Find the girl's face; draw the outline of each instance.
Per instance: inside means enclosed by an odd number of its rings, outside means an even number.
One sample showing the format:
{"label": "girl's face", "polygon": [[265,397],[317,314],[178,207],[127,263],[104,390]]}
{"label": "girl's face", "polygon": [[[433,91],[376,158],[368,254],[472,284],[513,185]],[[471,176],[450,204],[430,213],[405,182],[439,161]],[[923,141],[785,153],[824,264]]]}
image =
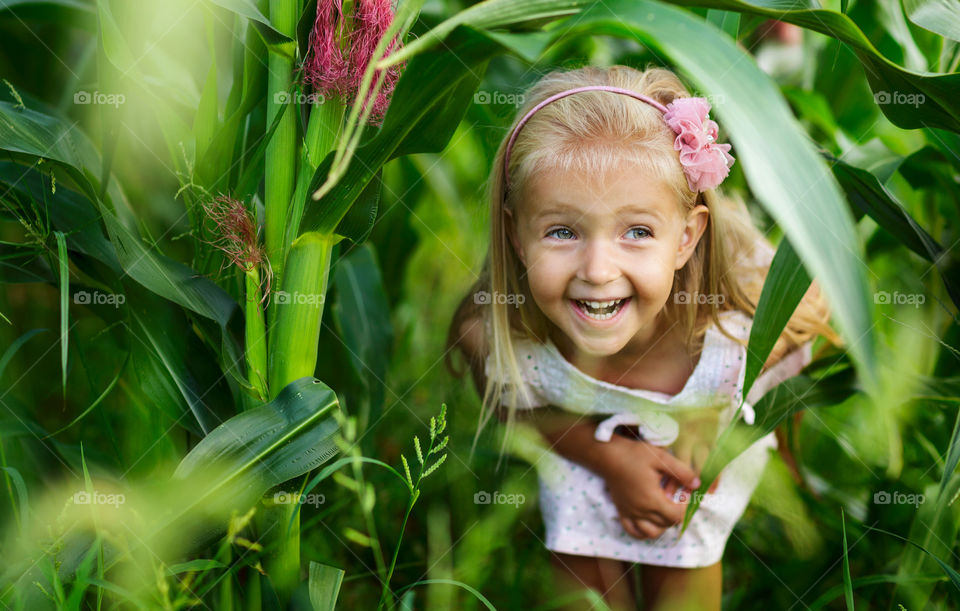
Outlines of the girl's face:
{"label": "girl's face", "polygon": [[536,175],[525,185],[516,215],[507,210],[507,225],[515,251],[525,267],[533,300],[546,316],[572,341],[584,357],[603,357],[617,354],[642,356],[665,331],[656,327],[657,316],[671,297],[675,272],[685,265],[705,229],[709,213],[705,205],[697,205],[684,218],[679,201],[662,179],[651,179],[627,163],[597,175],[566,171],[545,171]]}

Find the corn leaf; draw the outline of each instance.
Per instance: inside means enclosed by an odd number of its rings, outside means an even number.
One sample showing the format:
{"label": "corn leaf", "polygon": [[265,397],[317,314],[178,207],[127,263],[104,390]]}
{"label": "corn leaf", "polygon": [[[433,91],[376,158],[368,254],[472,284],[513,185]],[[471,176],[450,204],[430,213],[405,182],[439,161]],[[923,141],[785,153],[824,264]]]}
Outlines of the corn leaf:
{"label": "corn leaf", "polygon": [[314,611],[334,611],[345,570],[312,561],[310,561],[308,586],[311,605]]}
{"label": "corn leaf", "polygon": [[2,379],[3,374],[7,366],[20,347],[30,339],[37,334],[48,330],[49,329],[36,328],[28,331],[19,337],[8,346],[0,357],[0,379]]}
{"label": "corn leaf", "polygon": [[[393,342],[393,333],[389,308],[375,251],[371,245],[365,244],[338,260],[334,268],[334,283],[336,294],[332,309],[333,319],[356,376],[363,385],[363,397],[359,398],[362,430],[378,417],[385,395],[385,381]],[[346,391],[349,397],[352,393],[351,389]]]}
{"label": "corn leaf", "polygon": [[527,0],[520,2],[513,0],[489,0],[474,5],[456,14],[437,25],[379,63],[377,67],[382,68],[408,59],[424,52],[445,39],[459,26],[463,25],[478,29],[494,29],[522,23],[528,24],[543,20],[551,20],[564,16],[578,13],[583,8],[591,3],[587,0]]}
{"label": "corn leaf", "polygon": [[0,15],[7,13],[15,16],[18,20],[28,21],[41,20],[78,27],[94,31],[96,26],[96,9],[92,3],[79,0],[0,0]]}
{"label": "corn leaf", "polygon": [[[216,367],[216,359],[191,330],[182,310],[146,291],[133,290],[128,293],[126,307],[132,334],[136,339],[131,340],[132,362],[137,381],[137,387],[146,399],[162,411],[174,422],[201,436],[209,433],[234,411],[229,387],[225,384],[221,368]],[[183,417],[188,410],[193,417]]]}
{"label": "corn leaf", "polygon": [[902,0],[904,10],[909,20],[915,24],[929,31],[939,34],[945,38],[960,42],[960,4],[947,0]]}
{"label": "corn leaf", "polygon": [[[816,381],[803,374],[786,380],[765,393],[754,406],[756,417],[753,425],[746,425],[739,419],[732,422],[721,434],[703,466],[700,476],[702,490],[708,490],[722,469],[754,443],[772,431],[789,416],[802,410],[837,405],[856,393],[854,371],[850,368],[845,368]],[[689,503],[682,527],[683,532],[701,502],[702,495],[693,495]]]}
{"label": "corn leaf", "polygon": [[948,451],[944,468],[944,472],[940,484],[940,493],[942,494],[946,489],[948,483],[953,475],[960,460],[960,411],[958,411],[948,447]]}
{"label": "corn leaf", "polygon": [[[881,54],[854,21],[842,13],[819,8],[818,4],[808,1],[803,3],[808,8],[796,8],[799,3],[773,0],[673,0],[675,4],[749,13],[794,24],[837,39],[849,45],[863,65],[866,77],[874,94],[896,92],[901,95],[923,96],[920,106],[892,103],[879,105],[880,110],[892,123],[902,128],[938,127],[960,133],[960,73],[941,74],[912,72],[896,64]],[[955,30],[956,17],[953,26],[940,25]],[[944,9],[948,14],[957,10]]]}
{"label": "corn leaf", "polygon": [[250,20],[265,43],[270,49],[281,53],[293,59],[295,52],[295,41],[289,36],[282,33],[272,25],[267,17],[262,14],[252,0],[208,0],[212,3],[227,9]]}
{"label": "corn leaf", "polygon": [[68,126],[57,118],[27,109],[14,109],[10,103],[0,102],[0,149],[58,161],[77,181],[86,186],[85,194],[96,203],[117,257],[126,274],[148,289],[203,316],[208,317],[224,327],[240,306],[221,288],[185,265],[150,249],[115,212],[109,209],[98,201],[99,191],[97,187],[100,165],[96,152],[86,137],[72,125]]}
{"label": "corn leaf", "polygon": [[811,280],[788,239],[783,238],[772,261],[761,293],[750,334],[745,366],[746,370],[743,386],[743,397],[747,396],[768,357],[793,313],[811,284]]}
{"label": "corn leaf", "polygon": [[221,424],[209,434],[181,461],[174,474],[173,479],[186,483],[195,476],[216,482],[213,486],[198,491],[195,499],[188,506],[176,508],[175,517],[180,517],[200,508],[208,501],[217,506],[249,507],[270,488],[309,471],[326,462],[339,452],[332,438],[339,427],[333,413],[340,408],[335,392],[318,380],[307,376],[290,383],[269,403],[242,413]]}
{"label": "corn leaf", "polygon": [[[115,273],[119,274],[122,268],[112,245],[99,228],[97,210],[84,195],[60,185],[56,195],[56,205],[48,207],[52,226],[65,233],[68,249],[96,259],[107,266]],[[5,161],[0,163],[0,185],[6,191],[12,191],[36,201],[42,201],[44,186],[41,181],[41,174],[37,169]]]}
{"label": "corn leaf", "polygon": [[832,171],[859,215],[867,214],[902,244],[921,257],[935,265],[954,304],[960,307],[960,274],[956,271],[957,259],[926,232],[873,174],[864,169],[855,167],[825,153],[831,164]]}
{"label": "corn leaf", "polygon": [[[940,558],[951,558],[953,543],[956,539],[960,522],[960,505],[954,502],[960,491],[960,474],[945,474],[948,484],[942,487],[928,486],[924,491],[924,502],[920,503],[911,524],[907,538],[913,546],[905,547],[899,560],[897,574],[902,577],[913,575],[929,575],[940,569],[952,580],[954,592],[960,592],[960,576]],[[893,592],[894,599],[903,599],[908,608],[924,608],[933,591],[934,584],[906,584]]]}

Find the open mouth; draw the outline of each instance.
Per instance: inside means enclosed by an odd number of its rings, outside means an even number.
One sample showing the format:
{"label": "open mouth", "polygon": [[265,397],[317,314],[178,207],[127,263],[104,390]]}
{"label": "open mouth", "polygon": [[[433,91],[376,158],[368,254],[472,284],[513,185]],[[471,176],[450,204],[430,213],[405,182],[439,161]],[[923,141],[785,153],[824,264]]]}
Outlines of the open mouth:
{"label": "open mouth", "polygon": [[593,320],[601,321],[610,319],[617,315],[629,301],[630,298],[622,298],[617,300],[607,301],[593,301],[571,300],[578,312]]}

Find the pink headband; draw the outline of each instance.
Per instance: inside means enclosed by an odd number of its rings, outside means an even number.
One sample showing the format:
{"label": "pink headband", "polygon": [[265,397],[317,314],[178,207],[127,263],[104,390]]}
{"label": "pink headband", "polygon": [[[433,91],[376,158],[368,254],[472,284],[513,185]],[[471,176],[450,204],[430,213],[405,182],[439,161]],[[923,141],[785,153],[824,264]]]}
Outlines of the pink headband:
{"label": "pink headband", "polygon": [[732,145],[716,143],[718,128],[717,123],[709,119],[710,104],[705,98],[697,97],[677,98],[665,106],[651,97],[627,89],[610,86],[596,85],[570,89],[551,96],[537,104],[520,119],[513,131],[507,145],[504,158],[504,173],[506,184],[509,185],[509,162],[511,150],[520,131],[533,114],[546,105],[565,96],[584,91],[599,90],[625,94],[647,103],[662,112],[665,121],[677,135],[673,148],[679,152],[679,157],[691,191],[700,192],[716,187],[725,179],[735,160],[728,152]]}

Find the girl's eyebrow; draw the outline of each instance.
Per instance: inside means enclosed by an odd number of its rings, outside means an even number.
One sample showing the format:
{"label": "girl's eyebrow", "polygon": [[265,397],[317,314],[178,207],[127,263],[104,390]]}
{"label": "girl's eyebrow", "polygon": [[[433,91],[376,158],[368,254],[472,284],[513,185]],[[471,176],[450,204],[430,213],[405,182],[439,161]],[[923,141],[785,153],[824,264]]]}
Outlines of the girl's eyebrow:
{"label": "girl's eyebrow", "polygon": [[539,220],[548,216],[566,213],[581,214],[583,213],[579,207],[564,203],[553,203],[542,209],[538,213],[534,215],[533,220]]}
{"label": "girl's eyebrow", "polygon": [[654,217],[659,221],[663,221],[663,216],[659,210],[652,208],[647,208],[637,205],[631,205],[629,204],[617,210],[616,214],[620,215],[633,214],[641,215],[646,214]]}
{"label": "girl's eyebrow", "polygon": [[[562,202],[557,202],[548,205],[533,216],[533,220],[537,221],[545,217],[567,213],[577,214],[579,216],[585,216],[581,207]],[[644,214],[652,216],[662,223],[663,217],[659,210],[652,208],[648,208],[635,204],[628,204],[615,211],[616,216],[622,216],[630,214],[642,215]]]}

